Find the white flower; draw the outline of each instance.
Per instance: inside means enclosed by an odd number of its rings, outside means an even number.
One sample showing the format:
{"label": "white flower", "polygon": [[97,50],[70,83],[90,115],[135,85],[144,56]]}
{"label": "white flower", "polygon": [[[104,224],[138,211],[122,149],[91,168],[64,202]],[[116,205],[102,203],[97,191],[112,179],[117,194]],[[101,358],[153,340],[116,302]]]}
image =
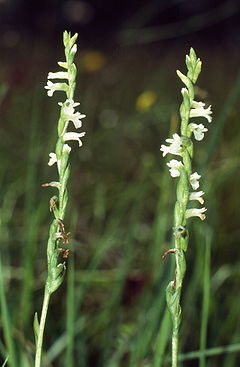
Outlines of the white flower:
{"label": "white flower", "polygon": [[48,165],[51,166],[57,162],[57,159],[56,154],[51,152],[50,154],[49,152],[49,158],[50,156],[49,160]]}
{"label": "white flower", "polygon": [[66,91],[68,87],[66,83],[54,83],[48,80],[47,83],[47,84],[44,88],[48,90],[47,94],[51,97],[56,90],[65,91]]}
{"label": "white flower", "polygon": [[65,141],[75,140],[78,141],[79,147],[82,146],[82,141],[79,139],[85,135],[85,132],[80,133],[72,132],[68,132],[63,135],[64,142]]}
{"label": "white flower", "polygon": [[163,153],[163,157],[168,153],[174,154],[176,155],[180,155],[181,157],[182,144],[181,137],[176,133],[174,134],[172,139],[166,139],[166,142],[170,144],[169,146],[161,145],[160,151],[164,152]]}
{"label": "white flower", "polygon": [[173,177],[179,177],[180,175],[180,170],[183,166],[183,163],[177,160],[174,159],[167,163],[167,166],[170,167],[170,175]]}
{"label": "white flower", "polygon": [[63,153],[67,152],[68,153],[72,152],[71,151],[71,148],[68,144],[64,144],[63,147]]}
{"label": "white flower", "polygon": [[205,194],[204,193],[203,191],[200,191],[196,192],[191,192],[189,196],[189,200],[195,200],[199,201],[200,204],[203,204],[204,203],[204,199],[201,197]]}
{"label": "white flower", "polygon": [[190,111],[190,118],[193,117],[204,117],[208,120],[209,124],[212,120],[212,117],[210,116],[212,113],[211,109],[211,105],[207,108],[205,108],[205,103],[201,102],[199,102],[193,101],[191,110]]}
{"label": "white flower", "polygon": [[199,186],[199,179],[202,177],[196,172],[194,172],[194,173],[190,175],[190,183],[193,189],[196,190]]}
{"label": "white flower", "polygon": [[193,132],[194,136],[197,141],[201,141],[204,137],[204,133],[209,130],[202,124],[190,123],[188,126],[191,131]]}
{"label": "white flower", "polygon": [[81,119],[86,117],[86,115],[82,114],[79,112],[75,112],[74,108],[79,105],[81,104],[79,103],[75,103],[72,99],[68,99],[63,103],[58,103],[59,105],[63,107],[63,113],[65,117],[68,121],[72,121],[75,127],[76,128],[80,128],[82,125]]}
{"label": "white flower", "polygon": [[200,218],[202,220],[204,220],[206,217],[204,213],[208,210],[204,207],[203,208],[197,209],[198,208],[191,209],[187,209],[186,212],[186,218],[188,218],[196,216]]}
{"label": "white flower", "polygon": [[68,81],[68,72],[65,72],[62,71],[58,72],[49,72],[48,75],[48,77],[46,78],[51,79],[67,79]]}

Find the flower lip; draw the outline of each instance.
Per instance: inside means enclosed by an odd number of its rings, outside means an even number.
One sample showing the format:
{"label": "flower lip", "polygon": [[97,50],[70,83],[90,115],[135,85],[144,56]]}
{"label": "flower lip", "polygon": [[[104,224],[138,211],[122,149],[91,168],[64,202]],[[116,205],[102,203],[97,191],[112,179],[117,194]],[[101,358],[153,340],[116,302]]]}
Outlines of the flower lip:
{"label": "flower lip", "polygon": [[209,130],[202,124],[190,123],[188,126],[189,130],[193,132],[194,136],[197,141],[201,141],[204,137],[204,133]]}

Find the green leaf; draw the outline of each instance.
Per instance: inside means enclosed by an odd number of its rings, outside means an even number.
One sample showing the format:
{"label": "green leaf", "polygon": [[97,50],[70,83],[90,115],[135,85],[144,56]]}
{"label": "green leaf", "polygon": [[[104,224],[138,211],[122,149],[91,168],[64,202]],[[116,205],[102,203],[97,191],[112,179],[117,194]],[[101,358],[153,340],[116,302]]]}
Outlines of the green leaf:
{"label": "green leaf", "polygon": [[38,316],[37,312],[35,312],[33,324],[34,333],[35,337],[35,343],[37,344],[38,337],[39,333],[40,326],[38,318]]}
{"label": "green leaf", "polygon": [[6,366],[7,362],[8,362],[9,356],[7,356],[2,365],[2,367]]}

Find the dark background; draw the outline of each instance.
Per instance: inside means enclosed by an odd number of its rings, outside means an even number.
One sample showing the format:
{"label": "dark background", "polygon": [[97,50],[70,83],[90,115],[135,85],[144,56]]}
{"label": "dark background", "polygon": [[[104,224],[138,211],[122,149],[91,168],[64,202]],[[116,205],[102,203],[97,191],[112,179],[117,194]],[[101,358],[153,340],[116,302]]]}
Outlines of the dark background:
{"label": "dark background", "polygon": [[[82,43],[83,47],[99,47],[104,48],[118,46],[155,43],[154,45],[179,43],[197,41],[209,46],[219,44],[229,45],[238,48],[240,40],[239,31],[239,4],[238,0],[200,1],[172,0],[168,1],[115,1],[43,1],[39,2],[29,1],[13,1],[1,0],[1,39],[3,44],[9,42],[10,32],[16,32],[15,37],[16,44],[26,38],[30,40],[40,38],[53,42],[59,38],[59,34],[66,28],[71,28],[72,32],[78,32]],[[12,38],[12,48],[14,43]]]}

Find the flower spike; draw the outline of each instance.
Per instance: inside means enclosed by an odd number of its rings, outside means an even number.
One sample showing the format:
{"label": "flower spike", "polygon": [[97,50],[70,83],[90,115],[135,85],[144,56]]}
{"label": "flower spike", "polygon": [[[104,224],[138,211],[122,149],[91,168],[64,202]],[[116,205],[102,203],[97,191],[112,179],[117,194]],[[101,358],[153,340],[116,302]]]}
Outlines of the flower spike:
{"label": "flower spike", "polygon": [[[65,227],[63,221],[65,216],[68,199],[68,192],[67,185],[70,174],[70,168],[69,159],[71,148],[66,142],[73,140],[77,140],[80,147],[82,144],[81,137],[85,135],[85,131],[80,133],[68,131],[69,122],[73,123],[76,129],[80,128],[83,125],[81,119],[86,116],[74,110],[79,104],[74,101],[74,94],[76,83],[76,67],[74,63],[74,57],[78,47],[75,43],[78,34],[71,36],[71,33],[65,31],[63,35],[63,40],[65,48],[65,56],[66,60],[57,64],[65,71],[49,72],[47,83],[45,87],[50,98],[57,91],[62,91],[65,95],[64,101],[59,103],[61,109],[57,129],[58,136],[54,152],[50,152],[48,164],[50,166],[56,164],[58,180],[41,185],[44,187],[51,187],[58,191],[58,196],[55,195],[50,198],[50,210],[54,217],[50,226],[47,247],[47,278],[45,283],[44,298],[40,323],[36,313],[34,323],[34,328],[36,344],[35,367],[41,367],[43,337],[47,315],[48,307],[51,295],[59,288],[63,281],[66,268],[64,260],[68,257],[69,251],[66,247],[69,243],[69,233],[65,232]],[[59,255],[61,258],[59,262]]]}
{"label": "flower spike", "polygon": [[[175,279],[168,284],[166,291],[166,300],[172,319],[173,326],[172,343],[172,367],[177,367],[178,353],[178,337],[179,327],[181,320],[181,312],[180,301],[182,285],[186,269],[185,252],[188,246],[189,236],[187,226],[189,217],[198,217],[203,221],[206,217],[205,212],[208,210],[204,207],[200,208],[188,208],[190,201],[196,201],[202,205],[205,203],[203,197],[204,193],[202,190],[196,191],[200,185],[199,181],[201,177],[198,173],[192,171],[193,148],[192,135],[198,141],[202,140],[208,130],[202,123],[198,124],[190,120],[193,118],[203,117],[210,123],[212,120],[212,113],[211,106],[206,108],[204,103],[195,101],[195,85],[201,70],[202,62],[196,55],[195,51],[191,48],[189,53],[186,57],[187,75],[177,70],[177,75],[185,86],[181,89],[182,101],[180,108],[181,128],[180,127],[181,134],[174,133],[172,138],[166,139],[167,145],[162,144],[160,149],[164,158],[168,153],[181,156],[181,161],[174,159],[170,160],[167,164],[172,178],[178,177],[176,192],[176,201],[174,213],[174,238],[175,248],[166,251],[164,256],[169,253],[173,253],[176,259]],[[195,190],[190,193],[190,189]]]}

